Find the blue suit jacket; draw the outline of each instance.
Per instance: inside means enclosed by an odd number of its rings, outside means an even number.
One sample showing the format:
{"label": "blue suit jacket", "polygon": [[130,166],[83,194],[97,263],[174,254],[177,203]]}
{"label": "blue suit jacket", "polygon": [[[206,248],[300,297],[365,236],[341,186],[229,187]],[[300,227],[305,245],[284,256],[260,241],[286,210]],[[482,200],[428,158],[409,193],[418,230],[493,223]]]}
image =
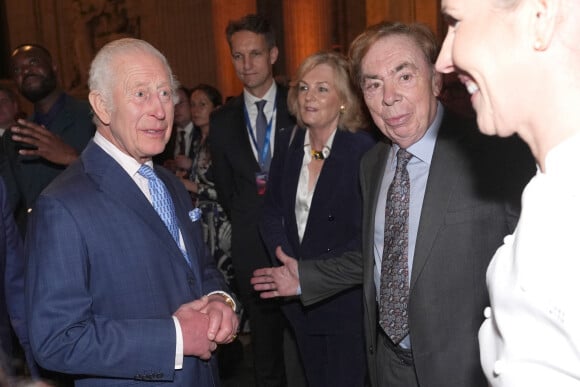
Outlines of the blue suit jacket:
{"label": "blue suit jacket", "polygon": [[0,177],[0,348],[9,358],[12,354],[12,344],[11,325],[17,335],[26,355],[30,371],[33,376],[39,375],[32,359],[28,338],[24,305],[24,286],[25,264],[22,243],[14,221],[13,214],[8,205],[6,186]]}
{"label": "blue suit jacket", "polygon": [[166,382],[159,385],[200,386],[213,386],[219,383],[213,362],[206,362],[194,357],[184,357],[183,370],[174,370],[176,340],[174,323],[171,317],[180,305],[198,298],[211,291],[226,289],[222,277],[211,260],[202,239],[200,221],[192,222],[187,214],[192,210],[191,200],[181,183],[167,170],[156,168],[157,175],[164,181],[173,199],[180,229],[193,264],[190,268],[160,217],[129,175],[97,145],[90,142],[80,159],[55,179],[39,197],[29,223],[26,246],[28,265],[26,296],[27,312],[30,318],[30,341],[37,360],[44,368],[75,375],[77,386],[113,386],[145,384],[152,385],[151,381]]}
{"label": "blue suit jacket", "polygon": [[[331,152],[322,169],[314,192],[302,244],[299,240],[295,211],[296,194],[304,153],[304,139],[306,131],[302,129],[297,129],[293,138],[290,130],[281,133],[276,143],[275,155],[271,166],[263,218],[260,227],[261,234],[274,261],[277,262],[274,251],[279,244],[286,253],[300,260],[329,257],[355,249],[360,249],[362,202],[359,183],[359,164],[363,154],[374,145],[371,137],[363,133],[354,134],[349,132],[337,130]],[[284,312],[296,329],[312,334],[322,334],[352,332],[362,333],[362,300],[361,288],[357,286],[312,307],[302,307],[298,301],[284,306]]]}

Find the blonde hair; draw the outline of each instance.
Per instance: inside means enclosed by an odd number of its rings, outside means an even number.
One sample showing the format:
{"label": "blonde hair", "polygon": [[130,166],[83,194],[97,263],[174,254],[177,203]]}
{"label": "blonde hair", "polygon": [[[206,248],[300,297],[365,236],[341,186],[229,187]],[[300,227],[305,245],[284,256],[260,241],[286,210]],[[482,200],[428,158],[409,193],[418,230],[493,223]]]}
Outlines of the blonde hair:
{"label": "blonde hair", "polygon": [[338,128],[342,130],[355,131],[362,128],[365,124],[365,119],[362,113],[361,102],[351,81],[348,63],[345,57],[335,52],[329,51],[321,51],[307,57],[300,65],[296,73],[295,79],[291,82],[288,97],[288,106],[290,113],[296,117],[299,126],[305,126],[301,118],[298,103],[298,84],[304,75],[318,65],[325,64],[332,68],[334,72],[334,85],[338,92],[339,98],[345,108],[341,110],[339,119]]}

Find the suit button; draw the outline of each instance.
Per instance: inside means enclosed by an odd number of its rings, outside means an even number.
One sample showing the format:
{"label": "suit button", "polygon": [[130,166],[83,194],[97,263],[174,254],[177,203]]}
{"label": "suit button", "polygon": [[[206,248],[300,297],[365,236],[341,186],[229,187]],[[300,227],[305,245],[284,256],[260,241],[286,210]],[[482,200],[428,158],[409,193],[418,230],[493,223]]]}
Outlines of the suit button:
{"label": "suit button", "polygon": [[504,361],[502,360],[497,360],[494,365],[493,372],[495,376],[499,376],[500,374],[504,372],[506,366]]}
{"label": "suit button", "polygon": [[188,284],[192,286],[195,284],[194,278],[190,277],[188,277],[187,280]]}
{"label": "suit button", "polygon": [[372,346],[370,346],[369,349],[368,348],[370,354],[374,354],[374,347]]}
{"label": "suit button", "polygon": [[487,319],[491,318],[492,314],[491,306],[490,308],[489,306],[485,308],[483,313],[485,318]]}
{"label": "suit button", "polygon": [[335,218],[334,217],[331,213],[329,216],[328,214],[327,220],[330,221],[334,221]]}

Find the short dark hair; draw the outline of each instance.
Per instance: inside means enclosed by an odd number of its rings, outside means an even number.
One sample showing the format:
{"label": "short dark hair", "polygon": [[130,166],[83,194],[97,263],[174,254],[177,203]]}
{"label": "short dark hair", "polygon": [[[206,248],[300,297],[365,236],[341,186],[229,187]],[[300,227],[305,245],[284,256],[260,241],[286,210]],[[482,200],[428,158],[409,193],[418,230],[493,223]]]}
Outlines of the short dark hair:
{"label": "short dark hair", "polygon": [[21,44],[14,48],[11,55],[13,56],[17,51],[21,49],[26,47],[30,47],[42,51],[52,62],[52,56],[49,50],[45,47],[39,44],[35,43],[23,43],[25,44]]}
{"label": "short dark hair", "polygon": [[351,43],[349,51],[349,56],[351,67],[351,75],[355,84],[360,86],[362,81],[361,66],[361,62],[373,44],[384,37],[396,35],[400,35],[408,37],[414,41],[423,53],[427,62],[432,66],[435,64],[438,53],[438,45],[434,34],[426,25],[418,23],[407,24],[399,22],[389,22],[385,21],[369,27],[362,33]]}
{"label": "short dark hair", "polygon": [[239,19],[230,21],[226,28],[226,37],[231,50],[232,44],[232,35],[237,32],[244,31],[248,31],[264,36],[269,49],[271,49],[276,46],[276,41],[275,32],[268,21],[264,16],[257,14],[249,14]]}
{"label": "short dark hair", "polygon": [[[193,91],[189,89],[185,86],[181,85],[177,88],[176,92],[181,91],[185,94],[186,98],[189,100],[190,97],[192,92]],[[188,104],[189,102],[188,100]]]}
{"label": "short dark hair", "polygon": [[212,103],[214,108],[223,105],[223,99],[221,94],[218,89],[210,85],[201,83],[192,88],[190,95],[194,92],[198,90],[204,92],[208,98]]}

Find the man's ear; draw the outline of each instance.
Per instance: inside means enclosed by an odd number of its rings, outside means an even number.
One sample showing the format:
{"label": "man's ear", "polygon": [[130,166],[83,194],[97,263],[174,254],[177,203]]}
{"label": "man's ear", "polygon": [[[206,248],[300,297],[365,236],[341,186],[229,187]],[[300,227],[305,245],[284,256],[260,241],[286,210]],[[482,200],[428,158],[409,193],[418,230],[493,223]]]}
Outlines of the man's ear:
{"label": "man's ear", "polygon": [[432,84],[432,88],[434,96],[437,97],[440,95],[442,88],[443,83],[443,79],[442,74],[437,71],[433,68]]}
{"label": "man's ear", "polygon": [[559,12],[562,5],[560,0],[533,0],[531,4],[534,19],[532,23],[532,36],[534,40],[532,43],[535,50],[542,51],[546,49],[549,46],[554,35],[555,28]]}
{"label": "man's ear", "polygon": [[107,103],[104,99],[101,93],[96,91],[91,91],[88,96],[90,104],[95,114],[104,125],[110,125],[110,113],[109,108]]}
{"label": "man's ear", "polygon": [[272,64],[273,65],[277,60],[279,52],[277,46],[275,46],[270,49],[270,64]]}

